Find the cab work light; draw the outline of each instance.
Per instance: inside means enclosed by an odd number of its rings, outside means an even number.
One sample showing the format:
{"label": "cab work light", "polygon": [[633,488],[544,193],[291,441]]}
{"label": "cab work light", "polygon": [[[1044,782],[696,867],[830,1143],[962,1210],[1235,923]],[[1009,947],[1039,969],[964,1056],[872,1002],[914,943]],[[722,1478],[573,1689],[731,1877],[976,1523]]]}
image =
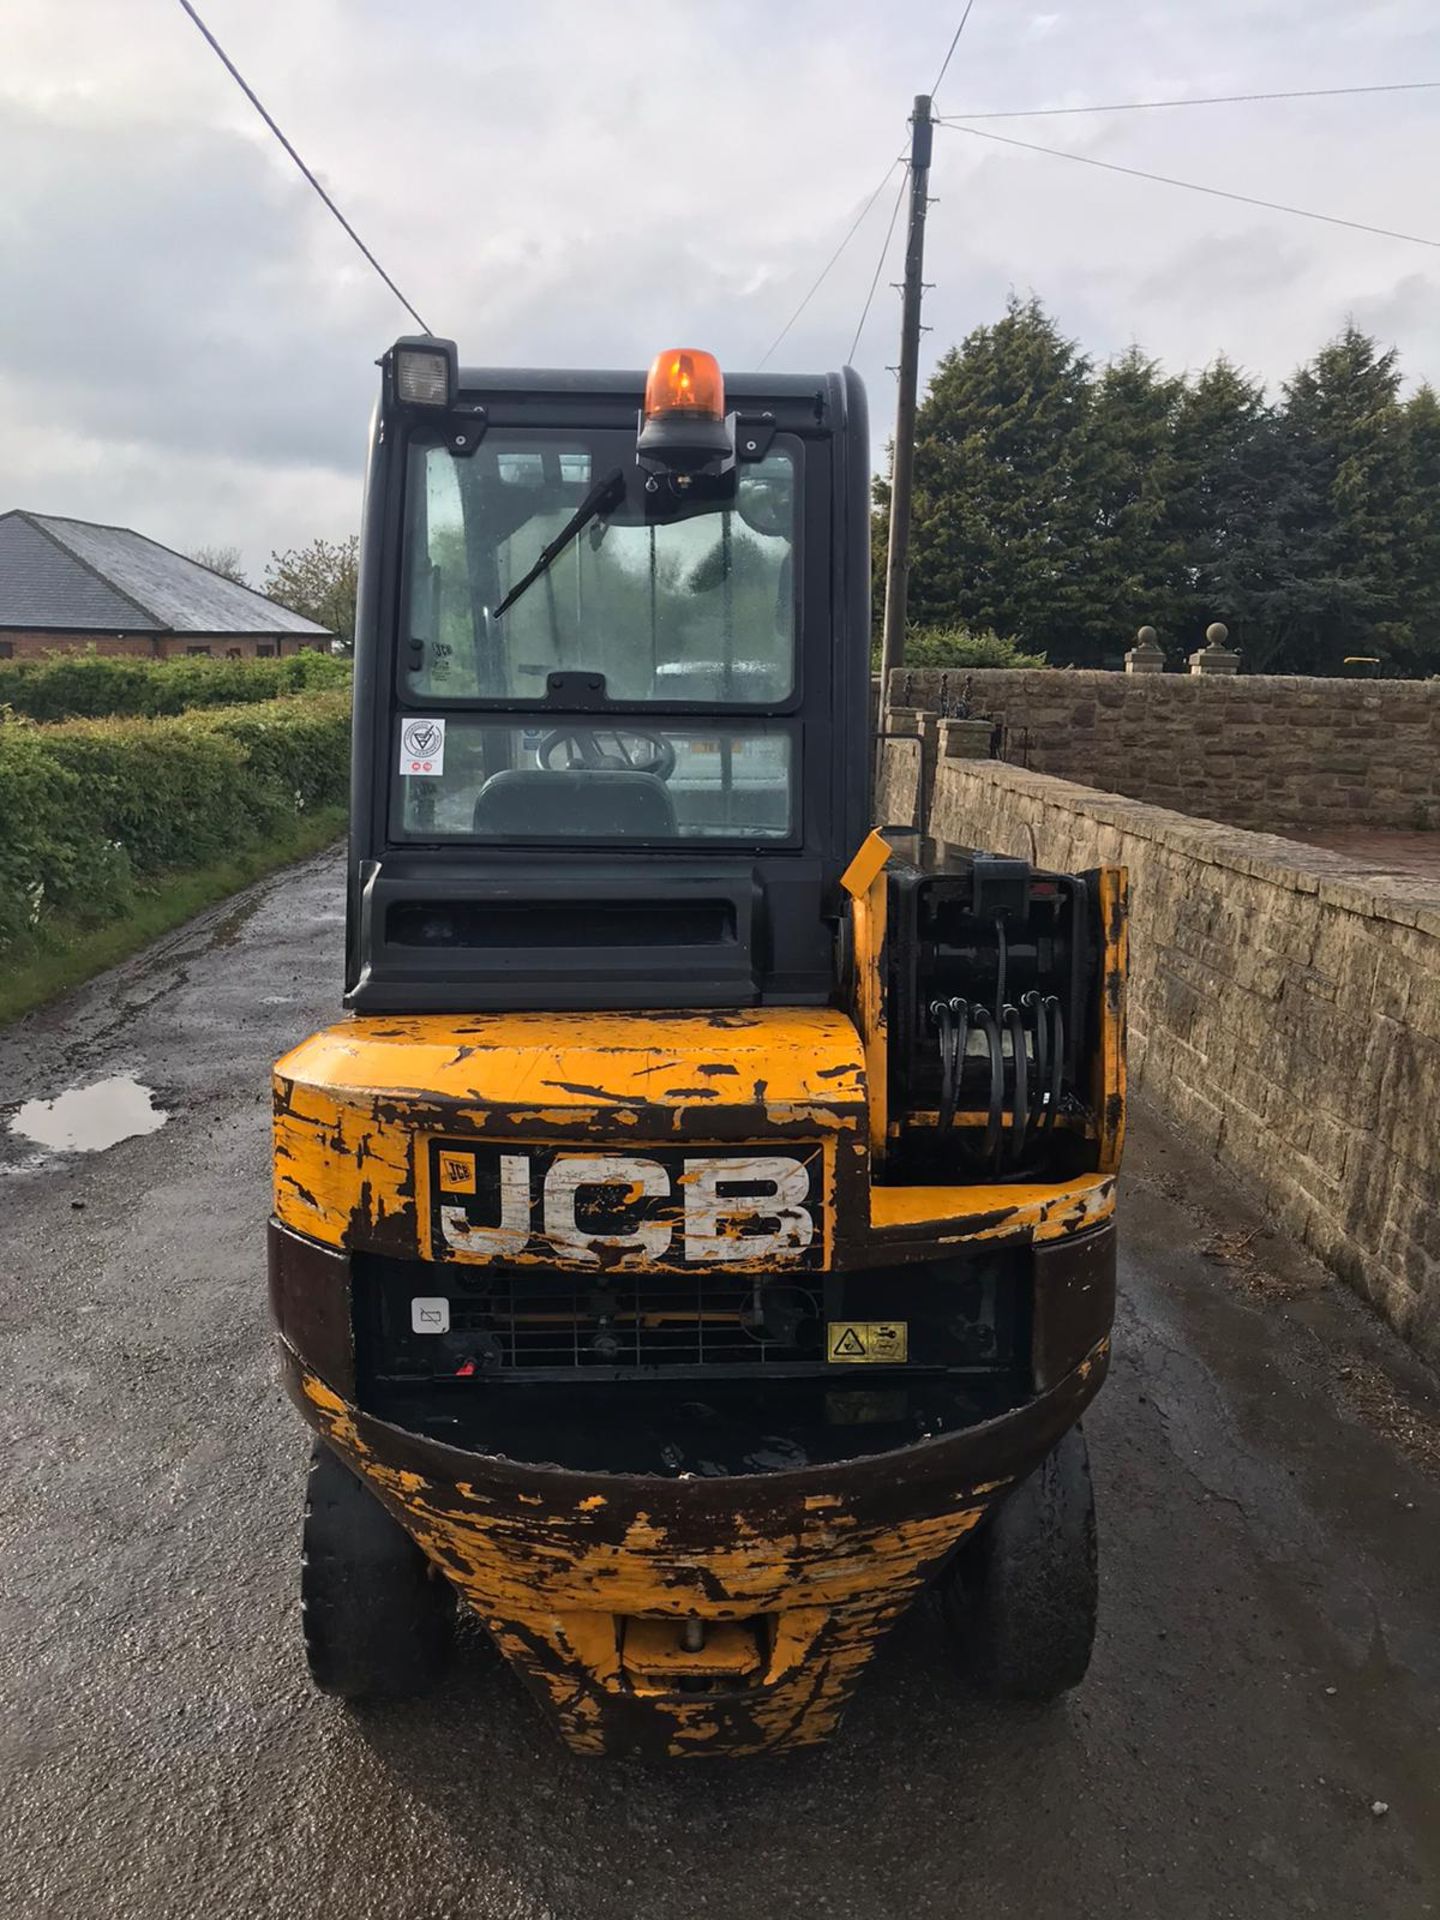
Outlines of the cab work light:
{"label": "cab work light", "polygon": [[672,474],[721,473],[734,463],[734,423],[726,419],[723,375],[716,357],[701,350],[669,349],[656,356],[648,373],[637,441],[637,461],[651,472]]}
{"label": "cab work light", "polygon": [[399,340],[391,351],[395,399],[404,406],[450,408],[454,405],[458,383],[458,353],[453,341],[421,336]]}

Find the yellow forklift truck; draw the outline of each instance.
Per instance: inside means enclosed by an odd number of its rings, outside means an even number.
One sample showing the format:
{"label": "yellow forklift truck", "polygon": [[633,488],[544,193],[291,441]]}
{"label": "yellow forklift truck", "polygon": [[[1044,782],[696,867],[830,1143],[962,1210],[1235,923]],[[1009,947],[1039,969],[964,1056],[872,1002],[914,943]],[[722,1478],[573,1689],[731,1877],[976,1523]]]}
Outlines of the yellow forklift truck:
{"label": "yellow forklift truck", "polygon": [[370,452],[357,635],[345,1016],[276,1066],[270,1292],[289,1392],[315,1433],[301,1570],[305,1648],[318,1687],[353,1700],[421,1689],[447,1658],[457,1599],[473,1610],[577,1751],[693,1755],[787,1749],[827,1737],[885,1630],[935,1581],[962,1661],[995,1694],[1046,1699],[1083,1678],[1097,1604],[1095,1514],[1079,1418],[1106,1373],[1114,1295],[1114,1190],[1123,1132],[1124,873],[1047,874],[1018,859],[870,831],[870,439],[856,375],[724,377],[709,354],[671,350],[639,374],[461,370],[453,344],[417,336],[386,353]]}

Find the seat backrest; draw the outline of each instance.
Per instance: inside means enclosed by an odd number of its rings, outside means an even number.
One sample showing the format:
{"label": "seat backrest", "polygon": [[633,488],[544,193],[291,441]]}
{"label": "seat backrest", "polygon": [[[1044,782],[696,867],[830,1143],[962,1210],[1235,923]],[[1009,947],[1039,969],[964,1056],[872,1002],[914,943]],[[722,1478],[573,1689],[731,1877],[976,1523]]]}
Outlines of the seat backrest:
{"label": "seat backrest", "polygon": [[587,836],[674,839],[677,833],[676,810],[663,782],[655,775],[632,770],[520,768],[497,772],[487,779],[476,798],[473,819],[474,833],[492,838],[566,838]]}

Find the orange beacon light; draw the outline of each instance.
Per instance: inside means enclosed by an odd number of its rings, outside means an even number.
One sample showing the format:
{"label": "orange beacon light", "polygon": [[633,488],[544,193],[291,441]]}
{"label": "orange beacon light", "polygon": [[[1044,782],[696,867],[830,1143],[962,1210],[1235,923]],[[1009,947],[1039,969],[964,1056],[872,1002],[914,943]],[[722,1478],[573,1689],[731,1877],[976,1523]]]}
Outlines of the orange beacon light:
{"label": "orange beacon light", "polygon": [[652,362],[647,379],[643,411],[647,420],[671,417],[720,421],[724,418],[724,381],[718,361],[711,353],[679,348],[662,351]]}

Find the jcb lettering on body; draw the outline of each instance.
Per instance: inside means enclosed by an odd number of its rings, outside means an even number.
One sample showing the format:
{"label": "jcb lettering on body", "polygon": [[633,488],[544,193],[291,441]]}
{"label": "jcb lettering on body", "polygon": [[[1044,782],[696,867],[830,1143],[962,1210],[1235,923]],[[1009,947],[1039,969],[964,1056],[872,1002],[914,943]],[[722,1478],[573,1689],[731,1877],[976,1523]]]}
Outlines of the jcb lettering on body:
{"label": "jcb lettering on body", "polygon": [[821,1148],[801,1147],[795,1154],[683,1153],[676,1152],[579,1154],[539,1149],[459,1147],[447,1142],[431,1161],[436,1256],[481,1261],[529,1260],[587,1267],[713,1267],[719,1265],[818,1265],[823,1256]]}

